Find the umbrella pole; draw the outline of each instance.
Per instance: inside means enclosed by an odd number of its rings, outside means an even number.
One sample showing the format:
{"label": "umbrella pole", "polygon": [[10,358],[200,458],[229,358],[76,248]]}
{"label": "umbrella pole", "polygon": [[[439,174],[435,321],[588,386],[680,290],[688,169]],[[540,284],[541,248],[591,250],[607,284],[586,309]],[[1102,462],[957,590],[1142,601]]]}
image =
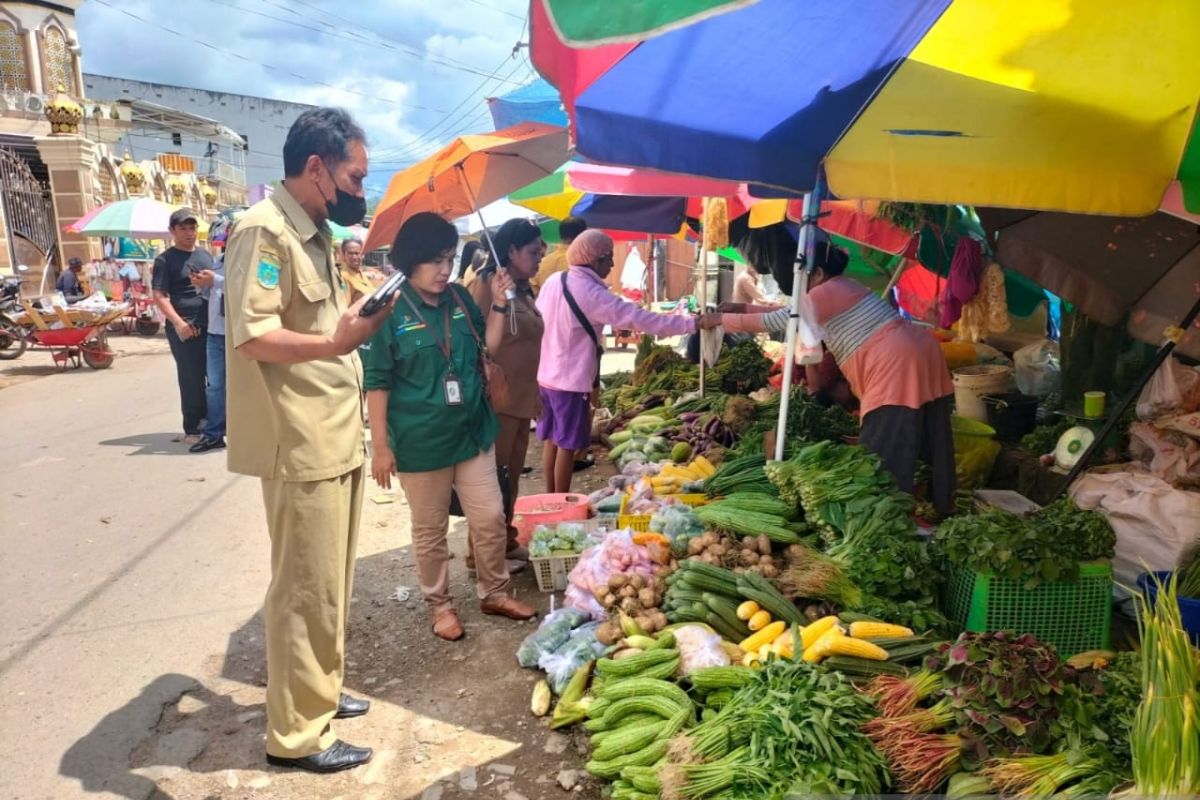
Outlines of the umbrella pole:
{"label": "umbrella pole", "polygon": [[[701,315],[707,313],[707,265],[709,233],[705,227],[707,223],[709,198],[705,197],[702,204],[702,212],[700,260],[699,310]],[[705,350],[704,346],[705,342],[706,331],[698,327],[697,333],[699,338],[699,389],[701,396],[705,394],[706,372],[706,366],[704,356]]]}
{"label": "umbrella pole", "polygon": [[1154,357],[1146,366],[1133,387],[1126,394],[1109,416],[1089,447],[1080,457],[1072,468],[1054,496],[1054,500],[1060,499],[1083,472],[1094,455],[1100,450],[1103,442],[1117,425],[1158,369],[1162,366],[1175,348],[1183,333],[1192,326],[1200,312],[1200,300],[1197,300],[1178,327],[1179,335],[1174,335],[1169,329],[1164,334],[1164,341]]}
{"label": "umbrella pole", "polygon": [[[460,162],[454,166],[459,172],[462,184],[481,223],[482,233],[497,269],[501,269],[501,261],[489,231],[475,195],[468,181],[463,164]],[[509,328],[511,334],[516,335],[518,331],[515,305],[516,291],[511,289],[506,292],[509,311]]]}
{"label": "umbrella pole", "polygon": [[812,191],[804,194],[801,226],[794,268],[791,298],[791,311],[786,333],[785,356],[779,420],[776,433],[774,460],[784,459],[787,426],[792,386],[792,378],[795,367],[795,346],[797,337],[800,306],[802,293],[807,293],[807,284],[814,260],[817,214],[820,208],[820,199],[823,193],[823,176],[819,174]]}

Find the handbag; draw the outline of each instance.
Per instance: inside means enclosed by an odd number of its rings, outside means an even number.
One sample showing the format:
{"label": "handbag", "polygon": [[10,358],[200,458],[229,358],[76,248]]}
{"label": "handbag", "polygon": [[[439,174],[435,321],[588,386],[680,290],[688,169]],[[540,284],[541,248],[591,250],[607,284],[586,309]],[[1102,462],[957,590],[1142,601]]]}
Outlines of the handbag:
{"label": "handbag", "polygon": [[451,294],[459,308],[466,315],[469,329],[477,344],[479,352],[479,367],[484,383],[484,394],[490,401],[494,409],[498,407],[506,407],[509,401],[510,393],[508,381],[503,369],[491,356],[483,339],[475,329],[468,310],[454,287],[450,287]]}
{"label": "handbag", "polygon": [[[509,469],[504,466],[497,466],[497,476],[502,496],[506,519],[510,518],[514,500],[511,489]],[[466,516],[456,489],[452,488],[449,506],[449,512],[450,516],[462,517]]]}

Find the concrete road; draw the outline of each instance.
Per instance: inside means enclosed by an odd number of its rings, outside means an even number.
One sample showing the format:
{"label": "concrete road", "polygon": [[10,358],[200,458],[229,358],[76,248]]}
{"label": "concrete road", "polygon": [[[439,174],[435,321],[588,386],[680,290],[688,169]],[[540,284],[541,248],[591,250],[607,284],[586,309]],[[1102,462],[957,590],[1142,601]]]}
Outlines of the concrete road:
{"label": "concrete road", "polygon": [[[30,353],[2,367],[30,379],[0,390],[0,505],[2,565],[0,572],[0,724],[6,764],[0,772],[0,797],[74,797],[123,762],[156,723],[166,698],[179,687],[154,683],[165,675],[202,676],[207,657],[224,650],[230,633],[258,610],[268,575],[268,546],[257,482],[227,473],[223,454],[189,455],[184,444],[172,442],[181,426],[172,362],[163,337],[113,340],[123,354],[109,371],[83,369],[39,376],[49,359],[45,353]],[[125,708],[125,723],[107,730],[104,744],[62,759],[112,709]]]}
{"label": "concrete road", "polygon": [[[181,427],[173,362],[162,337],[113,337],[119,358],[111,370],[55,371],[44,352],[0,364],[0,640],[0,739],[5,749],[0,798],[375,798],[488,796],[497,800],[551,800],[569,784],[584,799],[599,795],[582,777],[579,743],[547,731],[528,715],[529,690],[540,673],[516,668],[512,653],[531,628],[478,614],[472,584],[459,559],[452,563],[453,586],[469,639],[449,645],[433,639],[418,597],[400,603],[389,597],[399,585],[416,586],[407,511],[402,496],[386,497],[371,483],[367,490],[348,643],[347,690],[374,699],[370,715],[337,726],[349,740],[378,748],[373,765],[334,777],[267,769],[262,756],[264,667],[260,609],[269,574],[268,543],[257,481],[227,473],[223,451],[191,456],[176,438]],[[536,592],[528,570],[514,582],[515,592],[545,610],[549,597]],[[606,479],[600,468],[578,475],[575,489],[588,493]],[[632,352],[605,357],[606,369],[631,369]],[[543,484],[537,458],[522,493],[536,493]],[[462,553],[466,534],[461,523],[451,530],[452,551]]]}

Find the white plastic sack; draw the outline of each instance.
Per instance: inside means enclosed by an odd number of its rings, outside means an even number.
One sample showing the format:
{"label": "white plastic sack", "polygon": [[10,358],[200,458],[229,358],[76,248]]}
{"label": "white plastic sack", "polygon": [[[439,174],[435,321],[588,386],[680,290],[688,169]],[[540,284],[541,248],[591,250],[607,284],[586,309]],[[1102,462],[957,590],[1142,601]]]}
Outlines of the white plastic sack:
{"label": "white plastic sack", "polygon": [[1156,371],[1141,393],[1136,408],[1138,418],[1142,420],[1152,420],[1175,413],[1182,407],[1182,397],[1172,366],[1173,359],[1168,359]]}
{"label": "white plastic sack", "polygon": [[798,312],[799,316],[796,343],[794,357],[797,364],[806,365],[820,363],[823,358],[822,342],[825,335],[824,327],[818,323],[816,313],[809,293],[805,291],[800,294]]}
{"label": "white plastic sack", "polygon": [[676,645],[680,652],[680,663],[679,674],[688,675],[696,670],[708,667],[727,666],[731,663],[730,657],[721,646],[721,637],[698,625],[685,625],[675,630]]}
{"label": "white plastic sack", "polygon": [[[1146,466],[1150,473],[1174,485],[1184,481],[1193,481],[1200,476],[1200,443],[1185,433],[1162,426],[1164,422],[1186,419],[1187,414],[1177,417],[1169,417],[1156,423],[1136,422],[1130,426],[1130,450],[1132,458]],[[1196,431],[1200,435],[1200,419]]]}
{"label": "white plastic sack", "polygon": [[1042,397],[1059,389],[1061,384],[1061,374],[1059,344],[1049,340],[1043,340],[1021,348],[1014,353],[1015,378],[1018,389],[1023,395]]}
{"label": "white plastic sack", "polygon": [[723,346],[724,332],[723,326],[718,326],[708,331],[700,331],[700,353],[706,367],[710,368],[715,365],[720,355]]}
{"label": "white plastic sack", "polygon": [[1116,533],[1116,552],[1113,562],[1115,580],[1120,585],[1134,588],[1138,576],[1145,571],[1174,570],[1182,551],[1194,543],[1200,530],[1200,493],[1176,489],[1153,475],[1137,472],[1093,473],[1084,474],[1072,487],[1071,496],[1082,509],[1099,509],[1106,517]]}

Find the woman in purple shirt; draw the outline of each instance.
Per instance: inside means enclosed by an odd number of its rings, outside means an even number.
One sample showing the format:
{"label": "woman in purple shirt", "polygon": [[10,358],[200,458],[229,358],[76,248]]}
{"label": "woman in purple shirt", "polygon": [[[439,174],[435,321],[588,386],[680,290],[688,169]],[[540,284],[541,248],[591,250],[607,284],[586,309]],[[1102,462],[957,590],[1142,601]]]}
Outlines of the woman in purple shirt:
{"label": "woman in purple shirt", "polygon": [[598,385],[604,326],[632,329],[658,336],[684,335],[720,325],[721,314],[694,317],[651,313],[611,293],[605,281],[613,267],[613,240],[602,231],[592,229],[575,238],[567,252],[568,269],[544,282],[536,303],[545,323],[537,381],[543,411],[537,427],[537,435],[545,444],[543,454],[548,493],[569,493],[574,469],[574,451],[586,447],[590,440],[590,397]]}

